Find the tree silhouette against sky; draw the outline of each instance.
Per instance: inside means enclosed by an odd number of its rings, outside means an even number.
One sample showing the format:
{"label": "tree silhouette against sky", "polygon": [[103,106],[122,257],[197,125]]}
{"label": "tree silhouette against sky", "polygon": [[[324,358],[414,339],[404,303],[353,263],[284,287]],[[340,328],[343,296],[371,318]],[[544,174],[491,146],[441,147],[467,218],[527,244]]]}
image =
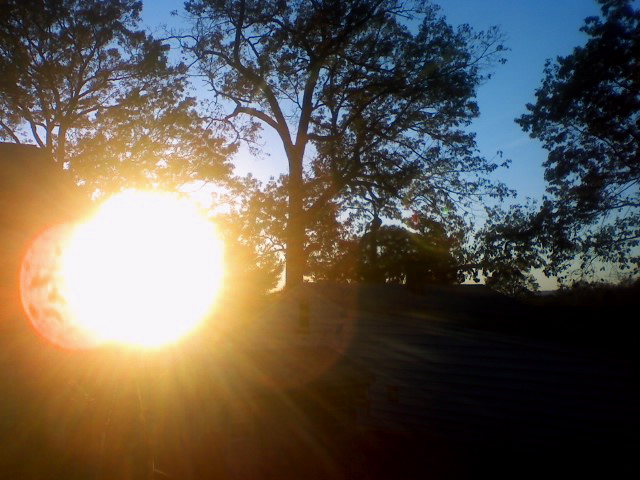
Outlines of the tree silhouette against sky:
{"label": "tree silhouette against sky", "polygon": [[575,48],[572,54],[547,62],[541,87],[536,92],[536,102],[527,106],[529,112],[516,120],[534,138],[541,140],[549,155],[544,163],[547,194],[541,210],[534,218],[538,232],[548,250],[550,262],[546,272],[556,274],[567,269],[575,258],[580,258],[582,271],[586,272],[607,262],[637,274],[640,267],[638,248],[640,244],[640,25],[640,11],[628,0],[599,0],[603,16],[587,18],[582,29],[590,38],[585,46]]}
{"label": "tree silhouette against sky", "polygon": [[251,2],[239,1],[189,1],[186,5],[193,27],[193,33],[182,37],[184,47],[193,57],[216,98],[232,106],[226,118],[240,130],[244,118],[249,129],[257,123],[275,130],[287,156],[286,286],[299,285],[306,273],[305,231],[316,212],[343,194],[352,198],[365,193],[378,197],[384,195],[397,216],[408,194],[416,207],[437,213],[483,194],[503,195],[507,191],[488,183],[484,177],[496,167],[478,154],[473,135],[464,129],[478,113],[474,98],[477,86],[485,79],[484,66],[498,60],[503,49],[497,29],[476,33],[466,25],[453,30],[440,15],[437,7],[419,2],[408,4],[393,1]]}

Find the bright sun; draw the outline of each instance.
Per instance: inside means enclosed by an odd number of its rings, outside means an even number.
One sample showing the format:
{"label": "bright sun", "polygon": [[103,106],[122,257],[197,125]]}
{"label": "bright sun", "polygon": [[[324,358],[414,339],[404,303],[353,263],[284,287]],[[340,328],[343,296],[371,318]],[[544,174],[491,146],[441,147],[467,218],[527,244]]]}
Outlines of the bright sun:
{"label": "bright sun", "polygon": [[169,194],[127,191],[106,201],[95,216],[75,229],[63,250],[60,262],[60,291],[65,299],[74,324],[89,332],[101,342],[114,342],[149,347],[161,346],[175,341],[194,329],[211,309],[221,282],[222,272],[222,246],[214,227],[188,200]]}

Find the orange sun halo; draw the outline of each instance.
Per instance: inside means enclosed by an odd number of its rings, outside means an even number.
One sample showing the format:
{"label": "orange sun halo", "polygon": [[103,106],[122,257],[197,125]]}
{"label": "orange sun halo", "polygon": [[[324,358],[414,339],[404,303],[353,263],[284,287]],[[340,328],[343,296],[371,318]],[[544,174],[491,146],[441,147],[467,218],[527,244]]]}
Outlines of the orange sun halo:
{"label": "orange sun halo", "polygon": [[206,316],[212,307],[222,279],[222,246],[214,227],[190,201],[170,194],[127,191],[106,201],[92,218],[80,224],[57,226],[47,230],[34,240],[23,259],[20,276],[21,298],[25,312],[36,330],[53,343],[66,348],[87,348],[109,343],[116,343],[148,347],[155,347],[174,342],[193,330]]}

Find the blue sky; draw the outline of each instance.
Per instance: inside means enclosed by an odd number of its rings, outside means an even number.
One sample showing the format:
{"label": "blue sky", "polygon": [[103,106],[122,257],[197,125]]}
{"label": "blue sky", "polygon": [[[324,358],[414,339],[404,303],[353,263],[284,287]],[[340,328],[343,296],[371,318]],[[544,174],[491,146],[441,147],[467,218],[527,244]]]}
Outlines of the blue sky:
{"label": "blue sky", "polygon": [[498,149],[513,162],[508,170],[498,171],[496,177],[518,191],[520,201],[527,197],[540,198],[544,190],[542,162],[547,157],[539,142],[529,138],[513,120],[526,112],[526,104],[534,101],[535,90],[541,83],[545,59],[570,54],[575,46],[584,44],[588,37],[579,31],[586,16],[599,15],[599,8],[594,0],[548,0],[526,1],[490,0],[444,0],[441,5],[451,24],[467,23],[479,29],[485,29],[492,25],[498,25],[506,37],[506,45],[511,49],[507,56],[507,64],[495,67],[493,78],[480,88],[478,95],[481,116],[472,126],[477,135],[478,146],[485,156],[491,158]]}
{"label": "blue sky", "polygon": [[[443,0],[437,2],[450,23],[455,26],[466,22],[477,30],[484,30],[496,24],[505,36],[505,45],[511,50],[506,54],[507,64],[494,66],[492,78],[480,87],[477,98],[481,114],[471,127],[477,134],[478,147],[485,157],[494,158],[499,149],[512,163],[510,167],[496,172],[494,177],[518,192],[518,203],[528,198],[540,199],[544,191],[543,164],[547,154],[538,141],[530,139],[513,120],[526,112],[526,104],[534,101],[535,89],[541,84],[543,68],[546,59],[569,55],[574,47],[584,44],[588,37],[579,31],[586,17],[599,14],[599,7],[595,0]],[[277,138],[265,130],[264,138],[266,155],[261,158],[252,158],[245,152],[235,160],[237,173],[251,172],[263,179],[285,172],[286,162]],[[145,24],[153,29],[162,23],[175,25],[176,17],[169,16],[170,10],[182,10],[182,2],[166,0],[147,1],[143,16]],[[554,280],[540,278],[542,289],[553,288]]]}

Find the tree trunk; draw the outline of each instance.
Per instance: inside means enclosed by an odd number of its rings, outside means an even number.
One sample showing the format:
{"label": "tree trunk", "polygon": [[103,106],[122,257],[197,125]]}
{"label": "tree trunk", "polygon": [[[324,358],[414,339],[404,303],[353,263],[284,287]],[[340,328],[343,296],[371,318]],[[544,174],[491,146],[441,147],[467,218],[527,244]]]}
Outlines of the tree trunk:
{"label": "tree trunk", "polygon": [[379,263],[378,244],[379,232],[382,222],[377,213],[375,215],[371,223],[370,232],[369,258],[371,269],[371,278],[368,280],[378,283],[384,283],[384,273],[383,273]]}
{"label": "tree trunk", "polygon": [[369,225],[369,231],[363,236],[361,246],[362,250],[362,254],[366,256],[365,268],[362,269],[361,274],[364,281],[376,283],[384,283],[385,278],[379,264],[378,245],[379,232],[382,222],[376,211],[373,219]]}
{"label": "tree trunk", "polygon": [[306,263],[304,248],[305,234],[304,210],[303,203],[304,198],[302,170],[302,159],[300,155],[300,158],[290,162],[290,171],[288,187],[288,216],[286,236],[286,279],[285,288],[290,289],[302,284]]}

